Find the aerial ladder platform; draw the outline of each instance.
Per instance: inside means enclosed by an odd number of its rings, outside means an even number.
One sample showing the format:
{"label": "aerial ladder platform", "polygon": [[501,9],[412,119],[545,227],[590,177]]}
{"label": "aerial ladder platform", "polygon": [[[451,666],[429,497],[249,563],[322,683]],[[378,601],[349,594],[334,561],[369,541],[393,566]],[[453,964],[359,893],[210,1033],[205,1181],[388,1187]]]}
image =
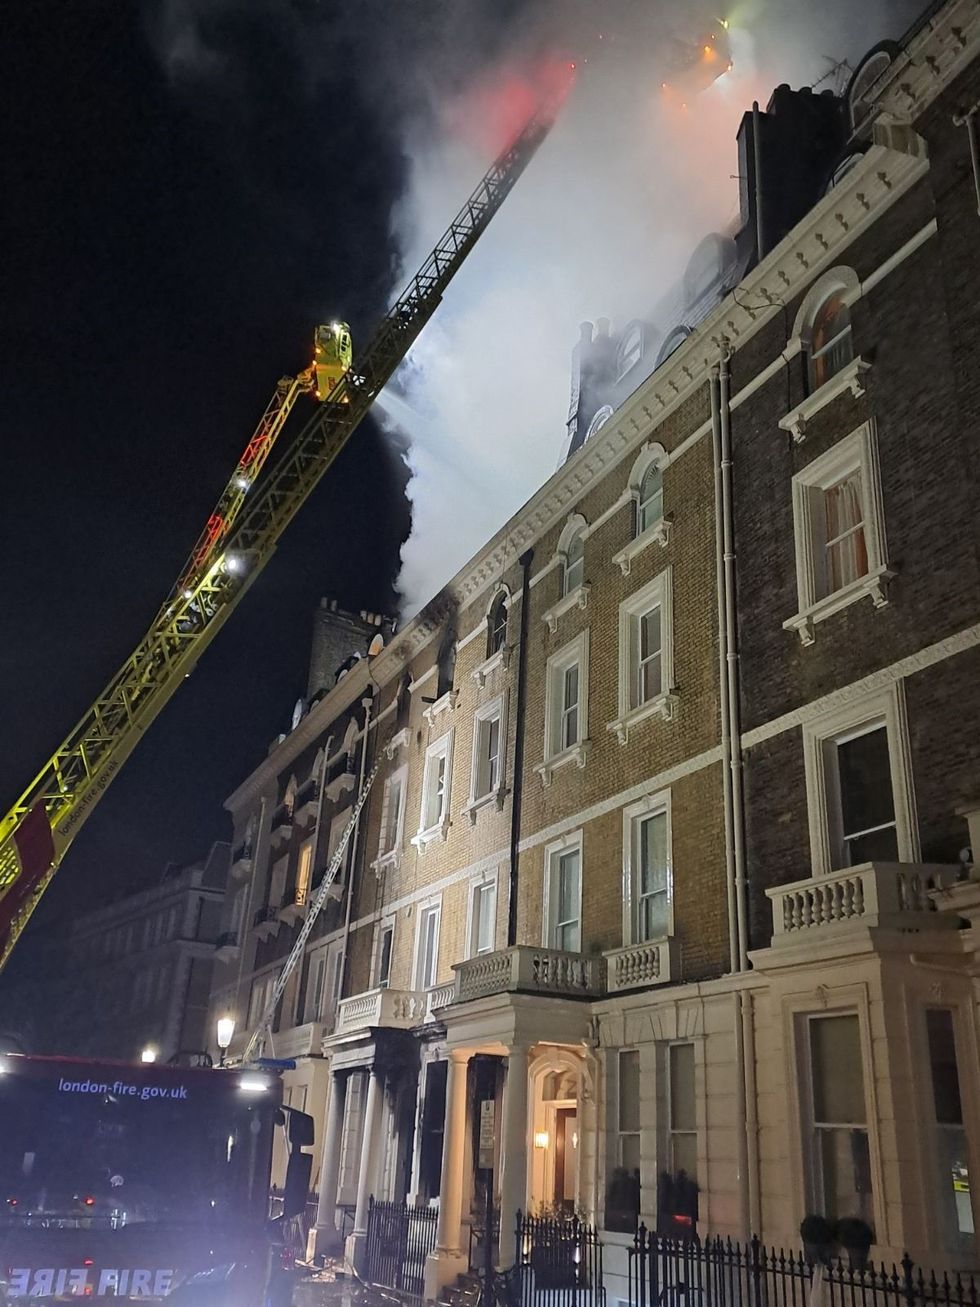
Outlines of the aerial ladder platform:
{"label": "aerial ladder platform", "polygon": [[[315,345],[327,344],[329,357],[315,352],[311,370],[279,386],[169,597],[136,647],[20,797],[0,819],[0,970],[74,839],[146,731],[224,625],[273,554],[280,537],[339,454],[440,303],[443,294],[547,134],[557,112],[559,96],[552,96],[494,161],[414,276],[386,313],[364,350],[352,360],[344,323],[318,328]],[[255,482],[299,396],[307,391],[321,402],[257,487]]]}

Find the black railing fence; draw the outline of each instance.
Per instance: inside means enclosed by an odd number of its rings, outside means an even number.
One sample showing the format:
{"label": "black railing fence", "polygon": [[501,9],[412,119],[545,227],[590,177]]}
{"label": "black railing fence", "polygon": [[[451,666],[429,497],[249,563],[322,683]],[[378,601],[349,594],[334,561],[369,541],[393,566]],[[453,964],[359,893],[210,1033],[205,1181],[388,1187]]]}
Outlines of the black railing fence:
{"label": "black railing fence", "polygon": [[516,1287],[522,1307],[579,1307],[603,1307],[605,1296],[603,1281],[602,1245],[595,1229],[574,1218],[531,1217],[518,1212],[516,1233]]}
{"label": "black railing fence", "polygon": [[424,1275],[426,1258],[435,1247],[438,1212],[430,1208],[414,1208],[401,1203],[378,1201],[371,1197],[369,1207],[366,1253],[366,1280],[420,1299],[423,1295]]}
{"label": "black railing fence", "polygon": [[[287,1231],[287,1242],[299,1258],[305,1257],[309,1232],[316,1223],[318,1204],[318,1194],[311,1191],[308,1195],[305,1211],[286,1221]],[[282,1210],[282,1190],[274,1185],[270,1190],[269,1201],[269,1218],[277,1218]]]}
{"label": "black railing fence", "polygon": [[972,1275],[955,1272],[930,1272],[918,1267],[906,1254],[899,1264],[871,1263],[862,1267],[834,1258],[829,1265],[813,1267],[802,1253],[767,1247],[755,1236],[747,1245],[719,1237],[680,1239],[666,1238],[640,1224],[629,1253],[629,1301],[632,1307],[817,1307],[952,1307],[979,1307],[980,1286]]}
{"label": "black railing fence", "polygon": [[[468,1254],[468,1264],[470,1272],[478,1272],[483,1270],[486,1264],[486,1242],[488,1235],[487,1223],[485,1213],[481,1213],[471,1221],[469,1229]],[[499,1245],[500,1217],[499,1208],[495,1207],[492,1212],[489,1229],[491,1263],[496,1264]]]}

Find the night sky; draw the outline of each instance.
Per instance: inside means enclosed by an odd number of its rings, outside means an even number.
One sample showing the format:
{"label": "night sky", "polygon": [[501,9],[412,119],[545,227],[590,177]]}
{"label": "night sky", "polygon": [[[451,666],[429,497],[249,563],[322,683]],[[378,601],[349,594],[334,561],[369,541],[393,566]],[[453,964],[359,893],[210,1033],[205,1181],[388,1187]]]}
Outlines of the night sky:
{"label": "night sky", "polygon": [[[295,41],[310,29],[282,31],[273,6],[247,6],[249,22],[219,14],[220,44],[234,56],[216,77],[168,78],[158,41],[162,9],[128,0],[17,4],[5,14],[7,116],[4,151],[3,404],[0,433],[5,462],[0,528],[6,585],[0,671],[4,708],[0,801],[12,802],[125,657],[164,598],[279,378],[307,365],[314,323],[343,316],[362,340],[394,285],[388,213],[402,186],[404,162],[379,102],[366,100],[339,37],[313,77],[297,60]],[[401,460],[369,418],[319,488],[246,601],[151,731],[69,853],[41,912],[49,918],[158,878],[167,862],[192,859],[229,833],[221,802],[261,759],[304,690],[312,612],[322,594],[349,607],[393,611],[399,544],[410,526]],[[326,16],[311,5],[305,22]]]}

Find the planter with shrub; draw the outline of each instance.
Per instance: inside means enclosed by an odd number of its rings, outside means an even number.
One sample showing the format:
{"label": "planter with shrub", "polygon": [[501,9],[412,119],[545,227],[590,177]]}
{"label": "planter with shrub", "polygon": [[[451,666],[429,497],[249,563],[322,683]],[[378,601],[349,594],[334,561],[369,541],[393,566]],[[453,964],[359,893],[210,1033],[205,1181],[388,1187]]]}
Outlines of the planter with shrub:
{"label": "planter with shrub", "polygon": [[848,1217],[839,1219],[833,1232],[838,1245],[847,1251],[850,1268],[855,1271],[863,1271],[867,1265],[870,1249],[874,1241],[874,1232],[867,1222],[857,1217]]}
{"label": "planter with shrub", "polygon": [[800,1234],[803,1241],[806,1260],[813,1265],[826,1265],[830,1263],[834,1242],[834,1228],[826,1218],[818,1214],[808,1214],[800,1224]]}

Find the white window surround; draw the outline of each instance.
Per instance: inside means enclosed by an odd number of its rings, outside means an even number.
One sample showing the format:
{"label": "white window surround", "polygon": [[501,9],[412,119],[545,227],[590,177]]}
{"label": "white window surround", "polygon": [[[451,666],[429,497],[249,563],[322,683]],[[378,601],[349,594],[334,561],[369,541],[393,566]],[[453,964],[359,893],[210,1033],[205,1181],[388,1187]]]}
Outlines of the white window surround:
{"label": "white window surround", "polygon": [[[887,586],[896,574],[888,565],[874,422],[867,421],[793,476],[792,486],[795,548],[799,611],[782,622],[784,630],[796,630],[804,646],[814,643],[814,625],[864,597],[869,597],[876,609],[887,605]],[[863,528],[868,567],[867,573],[826,596],[818,597],[819,527],[814,514],[813,492],[831,487],[850,471],[859,469],[861,474],[863,509]]]}
{"label": "white window surround", "polygon": [[[631,729],[654,715],[666,721],[672,720],[676,712],[677,696],[673,693],[674,683],[672,605],[672,568],[668,566],[647,584],[620,604],[619,615],[619,662],[618,717],[607,725],[607,730],[616,734],[621,744],[627,744]],[[647,612],[656,604],[660,607],[661,641],[661,694],[632,708],[630,690],[633,672],[631,654],[632,646],[631,631],[633,619]]]}
{"label": "white window surround", "polygon": [[393,758],[395,753],[400,750],[407,747],[410,739],[410,732],[408,727],[404,727],[393,735],[384,747],[385,756],[390,762]]}
{"label": "white window surround", "polygon": [[578,853],[578,902],[576,907],[579,936],[579,949],[574,951],[581,951],[581,935],[582,917],[581,908],[584,867],[583,850],[583,831],[579,829],[545,845],[544,858],[545,874],[543,878],[542,946],[548,948],[554,948],[552,912],[555,895],[553,884],[559,865],[559,861],[562,855],[574,851]]}
{"label": "white window surround", "polygon": [[[582,769],[586,764],[590,748],[588,733],[589,691],[589,631],[587,627],[576,637],[549,658],[546,666],[544,752],[543,762],[533,768],[541,777],[543,785],[550,785],[555,769],[574,763]],[[578,666],[578,739],[573,745],[561,747],[560,732],[564,679],[565,673],[574,666]]]}
{"label": "white window surround", "polygon": [[836,776],[828,763],[828,744],[839,736],[867,724],[878,722],[884,725],[887,736],[899,862],[918,862],[920,857],[903,685],[899,682],[881,691],[870,693],[830,713],[804,723],[802,727],[811,855],[812,876],[828,875],[836,870],[834,850],[842,837]]}
{"label": "white window surround", "polygon": [[547,625],[552,634],[557,632],[560,618],[566,613],[576,608],[584,611],[587,607],[591,588],[590,583],[584,583],[565,595],[555,604],[542,613],[542,619]]}
{"label": "white window surround", "polygon": [[[475,709],[473,716],[473,739],[469,799],[463,810],[474,825],[478,809],[493,803],[501,810],[507,793],[506,782],[507,714],[507,694],[505,692]],[[497,784],[484,793],[477,794],[482,761],[480,753],[483,733],[479,724],[489,722],[495,718],[499,720],[497,754]]]}
{"label": "white window surround", "polygon": [[480,688],[483,688],[492,672],[499,668],[505,669],[510,665],[511,647],[505,643],[502,647],[486,658],[471,671],[471,676]]}
{"label": "white window surround", "polygon": [[[431,988],[437,982],[441,923],[442,894],[419,903],[416,912],[416,927],[412,969],[413,989],[420,990]],[[435,918],[434,935],[434,952],[429,970],[429,977],[422,974],[426,960],[423,955],[428,918],[433,914]]]}
{"label": "white window surround", "polygon": [[668,928],[664,939],[674,935],[674,909],[671,812],[671,797],[669,789],[646,796],[623,810],[623,946],[654,942],[639,938],[637,906],[637,890],[640,872],[640,852],[637,839],[640,824],[645,818],[666,815],[666,833],[668,896],[669,907]]}
{"label": "white window surround", "polygon": [[[656,464],[663,472],[669,461],[666,451],[658,442],[647,441],[641,448],[634,462],[629,475],[626,492],[621,502],[629,504],[634,518],[639,502],[643,480],[652,463]],[[642,532],[631,539],[624,548],[613,555],[611,561],[618,566],[624,576],[629,576],[633,559],[655,542],[666,548],[669,540],[671,521],[669,517],[662,516],[660,520],[652,523]]]}
{"label": "white window surround", "polygon": [[589,533],[588,524],[582,514],[574,513],[567,519],[560,534],[552,561],[552,566],[558,569],[561,580],[562,597],[542,615],[552,632],[557,631],[558,619],[566,612],[577,606],[584,609],[587,603],[590,586],[583,581],[565,593],[565,580],[569,557],[569,547],[577,539],[581,537],[583,547]]}
{"label": "white window surround", "polygon": [[451,712],[455,709],[458,697],[458,690],[452,688],[433,702],[427,705],[423,711],[423,715],[429,724],[433,725],[436,717],[446,712]]}
{"label": "white window surround", "polygon": [[[378,850],[376,858],[370,865],[375,872],[398,863],[404,836],[404,820],[407,801],[408,769],[407,765],[403,765],[385,779],[383,792]],[[392,792],[398,786],[398,808],[395,821],[395,827],[392,832],[390,807]]]}
{"label": "white window surround", "polygon": [[[492,930],[492,948],[483,952],[492,951],[496,948],[497,938],[496,918],[499,894],[499,868],[471,878],[468,894],[465,957],[470,958],[478,955],[479,947],[479,923],[477,917],[477,906],[481,890],[491,889],[494,919]],[[481,903],[486,904],[485,896]]]}
{"label": "white window surround", "polygon": [[[411,842],[421,851],[435,838],[446,839],[450,822],[450,807],[453,747],[453,731],[449,730],[426,748],[423,774],[422,793],[419,829]],[[426,826],[426,811],[436,776],[434,769],[440,757],[445,759],[444,784],[442,810],[436,822]]]}
{"label": "white window surround", "polygon": [[779,420],[778,425],[781,429],[790,432],[795,443],[800,443],[805,439],[807,423],[838,396],[849,390],[855,399],[865,394],[864,377],[872,365],[861,356],[856,356]]}
{"label": "white window surround", "polygon": [[[396,922],[394,914],[382,917],[377,924],[375,933],[374,950],[371,973],[375,987],[386,987],[390,985],[391,962],[393,954],[393,947]],[[387,974],[383,973],[384,953],[384,943],[385,935],[391,932],[391,941],[387,961]]]}

